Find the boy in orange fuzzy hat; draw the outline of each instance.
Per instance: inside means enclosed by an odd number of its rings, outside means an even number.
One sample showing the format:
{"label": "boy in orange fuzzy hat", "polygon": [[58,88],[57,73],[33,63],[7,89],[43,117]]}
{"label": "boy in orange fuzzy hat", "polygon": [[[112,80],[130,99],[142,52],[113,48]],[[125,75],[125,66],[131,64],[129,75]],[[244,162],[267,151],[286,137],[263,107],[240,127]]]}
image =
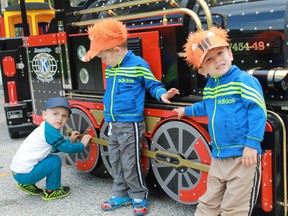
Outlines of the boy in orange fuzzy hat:
{"label": "boy in orange fuzzy hat", "polygon": [[209,121],[208,126],[209,133],[212,139],[212,156],[211,163],[208,175],[207,189],[204,195],[199,198],[199,202],[194,216],[243,215],[251,215],[252,211],[257,199],[260,184],[261,170],[260,162],[261,146],[260,144],[263,139],[267,119],[265,104],[261,87],[257,79],[245,72],[240,70],[237,66],[232,65],[233,57],[228,41],[228,35],[226,31],[219,28],[214,27],[206,31],[202,30],[195,33],[190,34],[184,47],[186,56],[186,61],[201,74],[205,76],[210,76],[203,91],[203,101],[195,103],[190,106],[177,108],[172,111],[177,112],[179,119],[184,116],[208,116]]}
{"label": "boy in orange fuzzy hat", "polygon": [[166,103],[170,103],[169,99],[180,92],[174,87],[167,92],[162,83],[155,78],[146,61],[140,57],[133,54],[127,47],[127,29],[121,22],[111,19],[103,19],[87,30],[91,41],[90,48],[83,60],[88,61],[97,55],[109,67],[105,70],[106,82],[106,89],[103,100],[104,106],[104,120],[109,123],[109,142],[108,146],[109,154],[109,159],[112,169],[112,174],[114,179],[112,188],[113,192],[111,199],[101,204],[101,208],[106,211],[114,210],[122,206],[133,204],[133,209],[134,215],[145,215],[148,211],[146,197],[147,199],[148,191],[141,170],[140,158],[141,154],[141,144],[146,131],[144,119],[144,102],[146,89],[150,90],[150,94],[158,100]]}

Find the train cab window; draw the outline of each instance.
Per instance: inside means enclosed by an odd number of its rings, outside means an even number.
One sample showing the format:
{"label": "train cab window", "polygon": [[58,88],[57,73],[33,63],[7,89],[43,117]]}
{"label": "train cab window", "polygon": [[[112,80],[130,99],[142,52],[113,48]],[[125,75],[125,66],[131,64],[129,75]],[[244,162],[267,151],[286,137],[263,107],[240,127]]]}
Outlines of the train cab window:
{"label": "train cab window", "polygon": [[85,2],[86,4],[87,0],[70,0],[70,6],[73,7],[77,7],[85,5]]}
{"label": "train cab window", "polygon": [[[14,32],[15,36],[14,34],[15,37],[20,37],[24,35],[23,30],[23,25],[21,24],[15,24],[14,27]],[[30,29],[28,26],[28,34],[30,34]]]}
{"label": "train cab window", "polygon": [[48,30],[49,24],[48,22],[39,22],[38,25],[38,33],[41,34],[46,34]]}
{"label": "train cab window", "polygon": [[246,2],[246,0],[223,0],[220,2],[225,3],[229,3],[234,2],[235,3]]}

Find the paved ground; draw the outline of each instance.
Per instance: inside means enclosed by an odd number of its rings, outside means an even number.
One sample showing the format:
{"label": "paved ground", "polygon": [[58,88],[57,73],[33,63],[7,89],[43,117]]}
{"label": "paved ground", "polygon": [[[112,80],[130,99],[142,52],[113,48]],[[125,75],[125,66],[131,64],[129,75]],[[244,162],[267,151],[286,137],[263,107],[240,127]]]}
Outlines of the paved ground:
{"label": "paved ground", "polygon": [[[9,167],[13,156],[23,141],[25,137],[11,140],[7,130],[6,122],[3,110],[3,92],[1,84],[0,86],[0,171],[0,215],[7,216],[35,216],[33,215],[52,216],[56,215],[59,216],[104,216],[108,215],[119,216],[126,216],[133,215],[131,206],[122,208],[112,212],[103,212],[99,206],[102,201],[109,199],[111,192],[112,179],[105,179],[93,176],[88,173],[84,173],[76,170],[72,167],[63,163],[62,176],[62,184],[70,186],[72,191],[71,195],[65,198],[52,201],[44,201],[39,197],[32,196],[21,191],[15,187],[16,183],[11,175]],[[161,191],[150,190],[150,194],[148,199],[149,209],[150,213],[146,216],[180,216],[193,215],[195,206],[185,205],[177,202],[173,200]],[[37,185],[43,188],[46,182],[42,181]]]}

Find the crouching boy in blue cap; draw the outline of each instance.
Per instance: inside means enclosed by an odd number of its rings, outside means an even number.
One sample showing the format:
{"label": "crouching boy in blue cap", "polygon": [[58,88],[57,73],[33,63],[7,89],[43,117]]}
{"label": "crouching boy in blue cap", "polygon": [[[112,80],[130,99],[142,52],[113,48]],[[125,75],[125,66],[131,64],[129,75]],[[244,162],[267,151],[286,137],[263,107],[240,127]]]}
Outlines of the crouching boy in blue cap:
{"label": "crouching boy in blue cap", "polygon": [[[50,153],[57,151],[57,152],[72,153],[82,152],[89,143],[91,136],[89,135],[84,135],[80,142],[75,142],[80,133],[76,131],[72,132],[70,139],[65,139],[59,130],[64,127],[71,113],[70,106],[66,98],[60,97],[56,97],[54,98],[49,98],[45,105],[45,111],[43,111],[42,116],[44,120],[24,141],[14,156],[10,167],[12,171],[14,178],[18,183],[17,187],[22,190],[32,195],[38,196],[43,194],[43,200],[51,200],[68,196],[70,193],[70,188],[68,187],[61,186],[61,171],[62,161],[60,157]],[[37,187],[35,184],[46,177],[46,189],[43,190]]]}

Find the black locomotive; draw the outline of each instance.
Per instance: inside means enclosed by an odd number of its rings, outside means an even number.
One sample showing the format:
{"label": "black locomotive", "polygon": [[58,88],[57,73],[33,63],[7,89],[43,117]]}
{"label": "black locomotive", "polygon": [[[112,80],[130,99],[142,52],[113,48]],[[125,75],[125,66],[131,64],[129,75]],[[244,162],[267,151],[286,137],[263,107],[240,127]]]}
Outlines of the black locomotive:
{"label": "black locomotive", "polygon": [[[10,137],[17,137],[22,131],[29,130],[42,121],[41,114],[47,98],[54,96],[68,97],[72,108],[72,115],[66,127],[93,135],[93,142],[84,154],[68,155],[67,160],[79,170],[106,177],[111,174],[111,167],[109,162],[107,146],[107,124],[103,122],[103,106],[102,99],[105,88],[103,73],[105,68],[100,59],[95,58],[89,62],[83,62],[82,58],[89,49],[90,43],[86,32],[89,25],[108,17],[123,21],[129,29],[128,47],[147,61],[156,77],[164,83],[166,88],[176,87],[181,91],[180,96],[173,98],[170,105],[159,103],[147,95],[145,106],[145,118],[147,126],[146,137],[142,144],[143,150],[142,163],[144,175],[149,176],[148,184],[162,188],[165,193],[176,201],[188,204],[196,204],[198,199],[206,190],[205,184],[211,156],[209,144],[210,138],[207,132],[207,117],[178,119],[171,110],[175,107],[194,103],[202,99],[202,90],[207,80],[186,64],[183,57],[183,46],[189,33],[198,29],[208,29],[215,25],[227,29],[231,40],[230,45],[234,55],[234,64],[259,79],[263,89],[268,113],[265,136],[262,146],[264,151],[262,157],[262,178],[261,189],[254,215],[271,215],[276,216],[287,215],[287,163],[288,85],[288,2],[284,0],[213,0],[209,1],[199,0],[136,0],[132,1],[118,0],[81,0],[54,1],[53,5],[48,1],[49,8],[55,12],[55,18],[51,20],[47,34],[9,38],[1,38],[1,67],[5,100],[5,110]],[[22,16],[26,12],[22,7]],[[28,28],[23,23],[23,29]]]}

